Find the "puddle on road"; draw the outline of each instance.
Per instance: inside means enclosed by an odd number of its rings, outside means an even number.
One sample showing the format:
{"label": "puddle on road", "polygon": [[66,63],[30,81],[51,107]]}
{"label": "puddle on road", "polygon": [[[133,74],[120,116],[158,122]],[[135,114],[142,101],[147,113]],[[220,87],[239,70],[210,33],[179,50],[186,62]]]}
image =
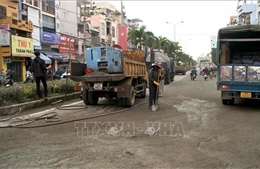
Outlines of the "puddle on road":
{"label": "puddle on road", "polygon": [[202,127],[207,127],[208,113],[210,112],[209,110],[214,108],[216,105],[215,103],[211,103],[205,100],[193,99],[189,99],[189,101],[186,100],[184,101],[179,105],[173,105],[173,107],[178,108],[176,109],[180,112],[186,113],[187,117],[188,117],[188,121],[198,123],[202,125]]}

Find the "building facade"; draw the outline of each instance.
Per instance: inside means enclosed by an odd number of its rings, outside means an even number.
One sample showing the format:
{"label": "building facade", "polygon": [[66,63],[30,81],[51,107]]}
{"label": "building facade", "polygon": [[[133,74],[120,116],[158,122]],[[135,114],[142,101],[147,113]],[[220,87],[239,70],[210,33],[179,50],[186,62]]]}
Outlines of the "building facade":
{"label": "building facade", "polygon": [[99,10],[99,12],[88,18],[88,20],[92,27],[99,30],[100,43],[103,45],[107,45],[111,46],[115,44],[118,44],[118,27],[121,23],[120,19],[121,13],[117,10],[116,10],[115,6],[107,2],[99,2],[95,4],[96,6]]}
{"label": "building facade", "polygon": [[237,13],[237,24],[240,25],[259,24],[259,15],[258,4],[252,3],[253,2],[247,3],[247,1],[245,0],[238,0]]}
{"label": "building facade", "polygon": [[17,1],[6,0],[2,0],[0,3],[0,32],[1,30],[0,39],[0,68],[3,68],[5,70],[11,70],[15,81],[17,82],[24,81],[26,77],[26,65],[27,61],[33,56],[34,48],[34,44],[32,36],[33,30],[33,23],[27,20],[23,20],[21,9],[21,4]]}

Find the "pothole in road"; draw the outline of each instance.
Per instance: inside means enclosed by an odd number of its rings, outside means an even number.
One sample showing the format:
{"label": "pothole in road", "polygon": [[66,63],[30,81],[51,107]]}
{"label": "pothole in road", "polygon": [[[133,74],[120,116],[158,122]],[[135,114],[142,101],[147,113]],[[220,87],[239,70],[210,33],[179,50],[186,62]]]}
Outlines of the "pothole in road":
{"label": "pothole in road", "polygon": [[202,127],[207,127],[208,114],[210,111],[210,109],[212,109],[217,106],[216,105],[215,103],[211,103],[205,100],[195,99],[190,99],[188,102],[187,100],[183,101],[180,105],[173,105],[179,112],[183,112],[186,113],[189,122],[194,122],[198,123],[202,125]]}

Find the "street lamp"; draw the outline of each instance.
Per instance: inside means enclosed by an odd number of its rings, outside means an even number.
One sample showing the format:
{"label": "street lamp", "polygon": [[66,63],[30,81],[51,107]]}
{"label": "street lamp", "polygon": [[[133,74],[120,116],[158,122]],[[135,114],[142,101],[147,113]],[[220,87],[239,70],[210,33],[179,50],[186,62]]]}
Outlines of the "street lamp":
{"label": "street lamp", "polygon": [[184,23],[184,21],[180,21],[180,22],[174,24],[169,22],[166,22],[166,24],[170,24],[174,26],[174,42],[176,42],[176,26],[181,23]]}

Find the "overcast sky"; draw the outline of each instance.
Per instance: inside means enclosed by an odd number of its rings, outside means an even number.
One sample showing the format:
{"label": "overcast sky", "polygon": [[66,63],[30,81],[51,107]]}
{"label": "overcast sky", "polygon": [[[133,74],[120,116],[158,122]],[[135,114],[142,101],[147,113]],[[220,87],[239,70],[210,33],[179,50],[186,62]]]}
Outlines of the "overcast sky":
{"label": "overcast sky", "polygon": [[[196,59],[199,55],[209,53],[211,50],[211,46],[210,37],[216,35],[219,28],[224,27],[229,23],[230,16],[237,15],[236,10],[238,1],[234,0],[202,1],[188,1],[184,0],[180,1],[173,0],[165,1],[151,1],[123,0],[127,17],[131,19],[137,18],[142,20],[144,22],[142,24],[147,26],[147,30],[153,32],[157,36],[163,36],[168,38],[173,41],[174,39],[174,26],[165,23],[168,22],[175,24],[181,21],[185,22],[176,26],[176,40],[179,41],[183,49],[187,53],[191,55]],[[120,9],[121,2],[118,0],[112,0],[110,1],[106,1],[116,6],[119,11]],[[99,2],[102,0],[98,0]]]}

